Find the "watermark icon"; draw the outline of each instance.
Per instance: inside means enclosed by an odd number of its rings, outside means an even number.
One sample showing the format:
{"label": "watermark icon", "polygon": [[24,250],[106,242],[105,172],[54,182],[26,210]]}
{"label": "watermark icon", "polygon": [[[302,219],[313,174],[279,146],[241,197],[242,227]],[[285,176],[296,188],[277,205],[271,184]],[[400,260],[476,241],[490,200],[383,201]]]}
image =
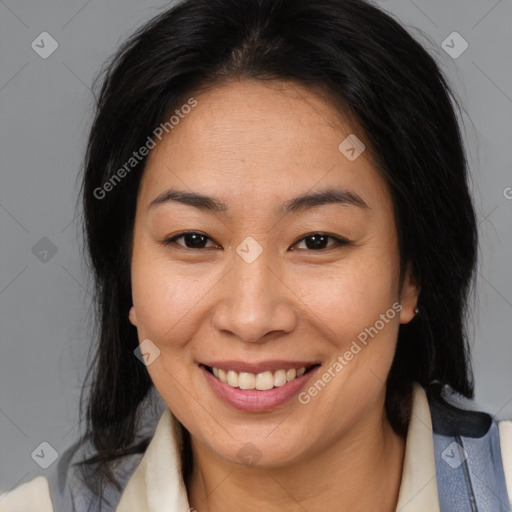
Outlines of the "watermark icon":
{"label": "watermark icon", "polygon": [[508,186],[503,190],[503,194],[506,199],[508,200],[512,200],[512,186]]}
{"label": "watermark icon", "polygon": [[368,344],[368,336],[372,339],[402,310],[402,305],[396,301],[385,313],[380,315],[379,319],[373,325],[365,329],[358,334],[357,339],[352,341],[350,348],[345,351],[343,355],[339,355],[336,359],[318,379],[305,391],[299,393],[298,400],[301,404],[306,405],[310,402],[312,397],[314,397],[345,368],[354,357],[361,352],[362,348]]}
{"label": "watermark icon", "polygon": [[59,45],[57,41],[47,32],[42,32],[32,41],[31,46],[34,51],[43,59],[49,58],[57,49]]}
{"label": "watermark icon", "polygon": [[250,264],[255,261],[263,251],[262,247],[252,236],[247,237],[237,246],[236,251],[239,255],[245,261]]}
{"label": "watermark icon", "polygon": [[339,151],[350,161],[354,161],[364,152],[366,148],[364,143],[354,134],[349,134],[338,146]]}
{"label": "watermark icon", "polygon": [[[156,146],[156,143],[152,136],[148,136],[146,142],[137,151],[133,151],[132,156],[100,187],[94,189],[93,194],[96,199],[101,200],[105,198],[108,192],[112,191],[133,169],[148,155],[150,150]],[[170,133],[180,122],[197,104],[197,100],[192,97],[179,108],[175,110],[175,114],[171,115],[168,121],[160,124],[152,133],[153,136],[161,141],[164,133]]]}
{"label": "watermark icon", "polygon": [[32,252],[41,262],[46,263],[57,253],[57,248],[53,242],[46,237],[42,237],[32,248]]}
{"label": "watermark icon", "polygon": [[245,465],[254,465],[261,459],[262,455],[261,451],[253,444],[248,442],[238,451],[237,456],[241,463]]}
{"label": "watermark icon", "polygon": [[160,349],[149,339],[144,339],[134,351],[134,355],[145,365],[148,366],[152,364],[160,355]]}
{"label": "watermark icon", "polygon": [[454,59],[456,59],[466,51],[469,45],[468,43],[458,32],[454,31],[449,35],[446,38],[441,44],[441,46],[448,55]]}
{"label": "watermark icon", "polygon": [[58,457],[58,452],[46,441],[39,444],[34,450],[31,454],[31,457],[41,468],[46,469],[52,465],[56,461]]}
{"label": "watermark icon", "polygon": [[468,458],[468,454],[466,450],[460,445],[454,441],[443,451],[441,455],[444,461],[453,469],[457,468]]}

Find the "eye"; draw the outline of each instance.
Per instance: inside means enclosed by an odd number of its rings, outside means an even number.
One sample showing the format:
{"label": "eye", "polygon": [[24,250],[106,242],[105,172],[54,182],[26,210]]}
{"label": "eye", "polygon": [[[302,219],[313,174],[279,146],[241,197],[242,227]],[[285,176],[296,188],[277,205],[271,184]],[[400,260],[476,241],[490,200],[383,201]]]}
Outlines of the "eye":
{"label": "eye", "polygon": [[[305,243],[306,249],[308,249],[316,251],[320,251],[330,247],[335,246],[347,245],[351,243],[346,240],[334,236],[321,233],[314,233],[304,237],[294,244],[294,246],[301,243]],[[334,243],[327,245],[327,242],[330,238]],[[292,250],[294,250],[293,247],[292,245]]]}
{"label": "eye", "polygon": [[[220,247],[214,243],[208,247],[207,244],[209,240],[213,242],[211,238],[204,234],[199,232],[185,232],[166,239],[162,243],[166,246],[176,244],[187,249],[197,250],[214,247]],[[291,249],[293,251],[295,246],[301,243],[305,243],[305,248],[317,252],[335,246],[349,245],[350,242],[341,238],[321,233],[313,233],[302,238],[293,245]],[[329,239],[334,242],[328,245],[327,243]],[[183,243],[178,243],[179,239],[183,239]]]}
{"label": "eye", "polygon": [[[198,232],[185,232],[166,239],[162,243],[166,246],[176,243],[181,246],[187,249],[197,249],[210,248],[205,246],[205,244],[208,240],[212,240],[207,236]],[[183,239],[184,244],[176,242],[180,239]],[[215,243],[214,245],[209,247],[216,247]]]}

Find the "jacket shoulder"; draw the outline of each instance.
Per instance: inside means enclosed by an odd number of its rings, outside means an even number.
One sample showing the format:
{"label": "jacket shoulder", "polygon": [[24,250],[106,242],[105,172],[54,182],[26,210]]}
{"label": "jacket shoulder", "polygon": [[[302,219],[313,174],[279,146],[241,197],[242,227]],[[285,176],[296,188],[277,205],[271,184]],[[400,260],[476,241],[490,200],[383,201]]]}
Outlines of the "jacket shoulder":
{"label": "jacket shoulder", "polygon": [[429,403],[434,433],[444,436],[454,436],[458,435],[473,438],[480,438],[486,435],[495,420],[490,414],[481,411],[464,409],[448,401],[441,397],[440,393],[434,393],[429,396]]}
{"label": "jacket shoulder", "polygon": [[48,480],[43,476],[38,476],[35,478],[17,487],[9,492],[5,492],[0,495],[0,512],[54,512],[53,506],[51,498]]}
{"label": "jacket shoulder", "polygon": [[502,460],[505,476],[507,489],[512,508],[512,420],[503,420],[498,422],[498,426],[500,438]]}
{"label": "jacket shoulder", "polygon": [[[61,454],[59,462],[54,465],[46,476],[41,475],[11,490],[0,495],[0,512],[92,512],[100,509],[104,512],[114,512],[120,497],[121,493],[129,478],[140,463],[143,453],[135,453],[119,458],[115,465],[115,477],[121,489],[110,483],[103,488],[103,494],[99,496],[89,488],[84,479],[84,475],[75,463],[83,459],[84,452],[77,448],[78,443]],[[87,471],[92,475],[96,469],[92,465]]]}
{"label": "jacket shoulder", "polygon": [[433,392],[428,399],[431,413],[438,489],[441,510],[476,510],[498,512],[509,511],[512,503],[512,421],[499,419],[495,416],[482,411],[466,409],[462,404],[449,402],[438,392]]}

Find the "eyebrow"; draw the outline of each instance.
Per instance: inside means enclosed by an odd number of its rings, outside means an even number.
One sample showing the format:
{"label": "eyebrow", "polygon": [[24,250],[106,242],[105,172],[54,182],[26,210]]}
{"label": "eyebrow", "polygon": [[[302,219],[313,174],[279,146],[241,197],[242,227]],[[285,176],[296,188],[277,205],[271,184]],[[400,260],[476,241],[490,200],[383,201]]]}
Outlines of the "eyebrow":
{"label": "eyebrow", "polygon": [[[353,206],[365,209],[369,209],[368,205],[359,195],[354,192],[344,188],[336,188],[330,187],[320,191],[301,195],[286,201],[274,212],[278,215],[287,215],[295,212],[307,210],[316,207],[328,204],[336,204],[344,206]],[[189,205],[201,210],[217,213],[226,213],[229,209],[228,205],[221,200],[201,194],[170,189],[157,196],[150,204],[148,209],[170,202],[175,202]]]}

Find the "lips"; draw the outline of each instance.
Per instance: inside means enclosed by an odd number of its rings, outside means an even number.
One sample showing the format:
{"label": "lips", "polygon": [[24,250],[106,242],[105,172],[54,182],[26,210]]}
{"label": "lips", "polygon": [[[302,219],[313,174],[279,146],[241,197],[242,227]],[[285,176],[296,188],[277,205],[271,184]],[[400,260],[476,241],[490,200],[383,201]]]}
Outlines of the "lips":
{"label": "lips", "polygon": [[206,379],[211,388],[222,400],[235,408],[251,412],[267,411],[284,404],[294,397],[319,367],[319,363],[300,361],[273,361],[265,363],[253,364],[234,361],[212,361],[207,364],[200,364]]}

